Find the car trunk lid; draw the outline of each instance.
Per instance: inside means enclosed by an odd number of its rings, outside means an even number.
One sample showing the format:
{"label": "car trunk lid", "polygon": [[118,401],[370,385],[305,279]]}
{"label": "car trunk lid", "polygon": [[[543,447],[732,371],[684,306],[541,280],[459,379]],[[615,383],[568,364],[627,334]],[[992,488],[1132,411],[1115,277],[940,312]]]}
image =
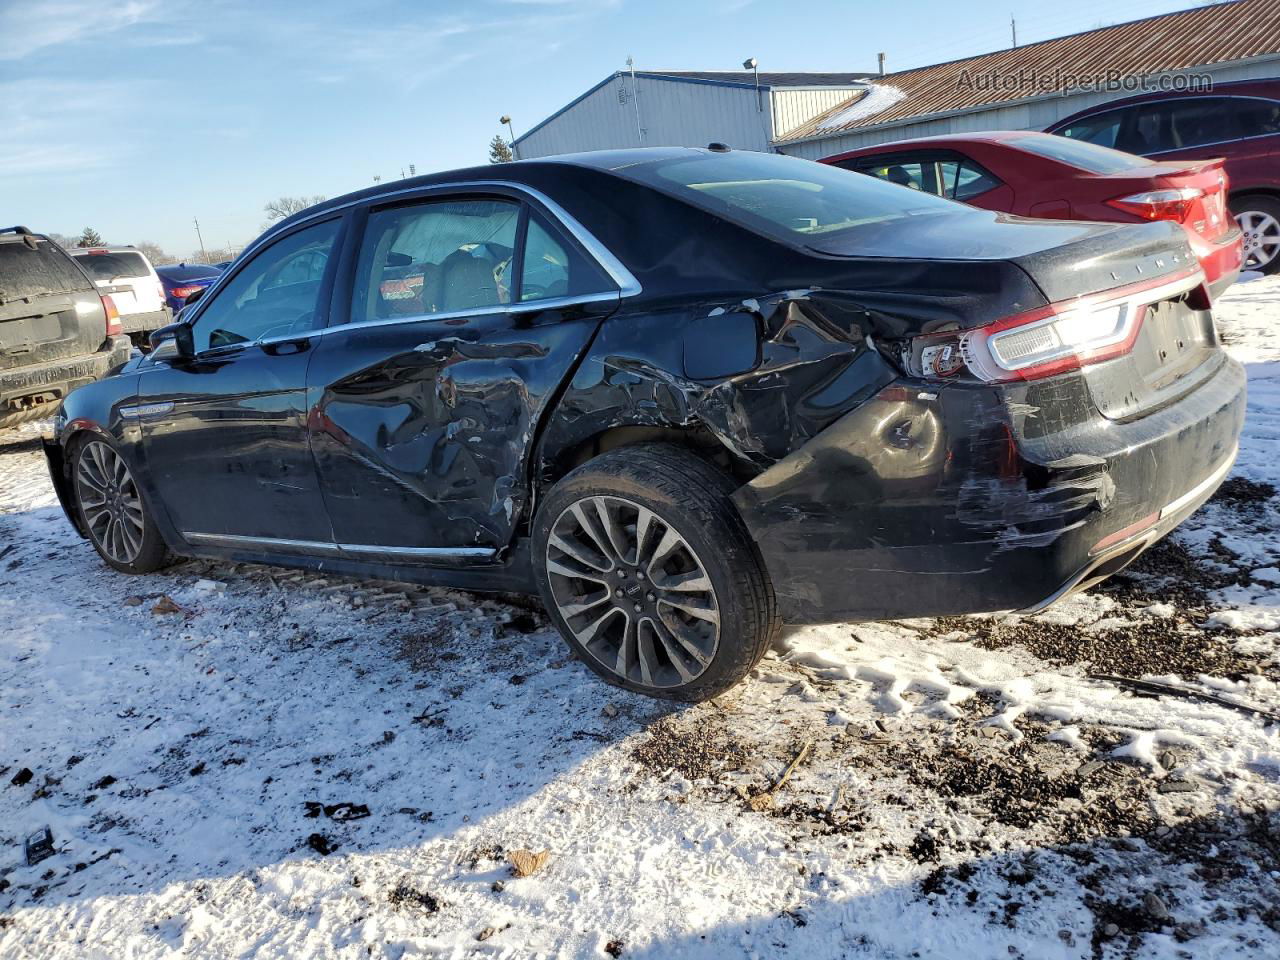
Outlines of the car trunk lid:
{"label": "car trunk lid", "polygon": [[[1227,182],[1223,159],[1212,159],[1207,161],[1149,164],[1119,173],[1094,175],[1094,179],[1102,185],[1108,195],[1108,204],[1146,219],[1169,219],[1179,223],[1210,241],[1222,241],[1236,226],[1227,209]],[[1182,197],[1175,200],[1171,193]]]}

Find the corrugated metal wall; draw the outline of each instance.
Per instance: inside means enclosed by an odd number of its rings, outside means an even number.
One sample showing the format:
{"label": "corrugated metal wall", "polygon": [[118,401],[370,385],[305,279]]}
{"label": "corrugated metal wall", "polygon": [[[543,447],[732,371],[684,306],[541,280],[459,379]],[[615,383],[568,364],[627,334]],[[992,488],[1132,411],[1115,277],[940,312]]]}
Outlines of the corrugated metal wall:
{"label": "corrugated metal wall", "polygon": [[846,87],[801,87],[797,88],[780,88],[772,91],[774,118],[773,137],[779,137],[849,98],[852,90]]}
{"label": "corrugated metal wall", "polygon": [[[874,144],[926,136],[957,134],[986,130],[1041,130],[1062,118],[1096,105],[1123,98],[1130,94],[1100,93],[1085,93],[1018,104],[1008,104],[977,112],[922,122],[882,127],[869,127],[817,141],[778,144],[778,149],[783,153],[811,159],[816,159]],[[1239,80],[1280,77],[1280,60],[1271,59],[1239,64],[1218,66],[1190,71],[1212,75],[1216,84]]]}
{"label": "corrugated metal wall", "polygon": [[[755,89],[704,83],[679,82],[620,74],[518,142],[517,153],[520,158],[531,158],[561,153],[638,146],[702,146],[718,140],[738,149],[768,150],[773,127],[768,90],[762,90],[758,104]],[[637,133],[637,101],[642,135]]]}

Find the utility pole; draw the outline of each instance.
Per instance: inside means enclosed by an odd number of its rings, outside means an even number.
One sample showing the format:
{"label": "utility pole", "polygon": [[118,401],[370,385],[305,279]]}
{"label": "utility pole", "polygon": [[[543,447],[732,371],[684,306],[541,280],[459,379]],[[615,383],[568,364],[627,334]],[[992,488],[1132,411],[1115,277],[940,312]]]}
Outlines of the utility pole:
{"label": "utility pole", "polygon": [[1011,26],[1012,46],[1014,49],[1018,47],[1016,28],[1016,21],[1011,14],[1010,26]]}
{"label": "utility pole", "polygon": [[208,256],[205,249],[199,227],[198,218],[193,218],[193,222],[195,226],[203,260],[207,263],[208,261]]}
{"label": "utility pole", "polygon": [[626,64],[630,72],[631,79],[632,95],[636,124],[638,143],[643,145],[643,130],[641,122],[641,117],[638,99],[638,91],[633,58],[629,55],[626,60]]}

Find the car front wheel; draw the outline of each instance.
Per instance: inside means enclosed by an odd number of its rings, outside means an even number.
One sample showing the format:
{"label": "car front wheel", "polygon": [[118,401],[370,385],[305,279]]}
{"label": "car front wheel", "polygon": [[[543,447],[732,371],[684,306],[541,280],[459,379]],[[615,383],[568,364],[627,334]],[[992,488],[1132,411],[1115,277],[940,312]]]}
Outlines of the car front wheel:
{"label": "car front wheel", "polygon": [[535,570],[544,604],[568,643],[588,666],[611,683],[653,696],[690,701],[710,699],[735,685],[754,668],[775,638],[779,627],[772,587],[758,552],[730,499],[734,485],[728,477],[683,447],[655,444],[622,448],[595,458],[567,475],[552,490],[538,513],[534,532]]}
{"label": "car front wheel", "polygon": [[138,574],[151,572],[166,564],[166,547],[149,514],[141,492],[125,460],[114,447],[104,440],[94,438],[81,443],[76,449],[73,457],[72,476],[77,504],[83,527],[97,551],[108,564],[122,572]]}

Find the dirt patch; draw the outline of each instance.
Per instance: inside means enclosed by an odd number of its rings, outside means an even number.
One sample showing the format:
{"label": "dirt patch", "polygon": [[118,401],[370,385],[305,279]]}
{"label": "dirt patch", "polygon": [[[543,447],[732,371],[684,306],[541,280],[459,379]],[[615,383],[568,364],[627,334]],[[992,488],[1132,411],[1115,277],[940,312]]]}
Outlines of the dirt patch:
{"label": "dirt patch", "polygon": [[401,882],[394,887],[387,897],[388,902],[393,906],[397,907],[408,905],[419,907],[430,913],[436,913],[443,905],[443,901],[430,893],[420,890],[405,882]]}
{"label": "dirt patch", "polygon": [[718,716],[689,710],[686,714],[663,717],[650,726],[648,737],[633,748],[632,758],[654,772],[663,773],[671,769],[690,781],[715,777],[727,771],[738,769],[745,765],[748,755],[748,745],[730,734]]}
{"label": "dirt patch", "polygon": [[1005,621],[959,617],[940,619],[934,629],[937,636],[960,631],[970,634],[976,646],[993,650],[1019,645],[1047,662],[1058,664],[1088,664],[1094,672],[1133,676],[1174,673],[1191,680],[1200,674],[1237,679],[1263,671],[1266,660],[1237,653],[1232,643],[1236,636],[1207,632],[1195,628],[1195,621],[1203,617],[1190,617],[1180,611],[1174,617],[1141,619],[1113,629],[1087,632],[1076,625],[1063,625],[1032,619]]}
{"label": "dirt patch", "polygon": [[1235,507],[1258,507],[1276,495],[1276,487],[1270,483],[1254,481],[1240,476],[1233,476],[1226,479],[1209,501]]}

